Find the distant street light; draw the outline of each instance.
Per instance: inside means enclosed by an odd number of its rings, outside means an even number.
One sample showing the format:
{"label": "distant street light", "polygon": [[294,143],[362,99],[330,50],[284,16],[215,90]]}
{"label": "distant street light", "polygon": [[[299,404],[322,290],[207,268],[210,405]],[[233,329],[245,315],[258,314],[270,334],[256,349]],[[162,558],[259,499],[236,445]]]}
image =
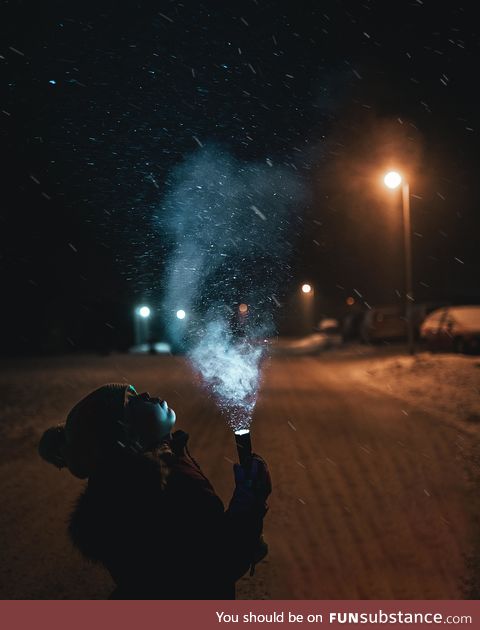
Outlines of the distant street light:
{"label": "distant street light", "polygon": [[302,334],[309,334],[312,332],[314,324],[314,290],[312,285],[308,283],[302,283],[299,295],[300,308],[302,324]]}
{"label": "distant street light", "polygon": [[139,315],[143,318],[147,318],[150,316],[151,312],[150,308],[147,306],[143,306],[138,309],[138,311]]}
{"label": "distant street light", "polygon": [[239,313],[244,316],[247,315],[249,309],[247,304],[243,303],[241,303],[238,308]]}
{"label": "distant street light", "polygon": [[408,181],[396,171],[390,171],[384,177],[384,182],[387,187],[391,189],[397,189],[403,181],[402,190],[402,199],[404,242],[405,276],[405,288],[406,292],[405,299],[405,312],[407,324],[408,350],[411,355],[415,354],[412,309],[412,303],[414,299],[413,293],[412,270],[412,255],[411,232],[410,203],[410,193]]}
{"label": "distant street light", "polygon": [[185,319],[186,315],[186,313],[183,309],[179,309],[176,313],[176,317],[181,320]]}
{"label": "distant street light", "polygon": [[146,305],[142,305],[134,309],[134,343],[135,347],[139,347],[143,344],[147,343],[150,336],[150,323],[151,309]]}

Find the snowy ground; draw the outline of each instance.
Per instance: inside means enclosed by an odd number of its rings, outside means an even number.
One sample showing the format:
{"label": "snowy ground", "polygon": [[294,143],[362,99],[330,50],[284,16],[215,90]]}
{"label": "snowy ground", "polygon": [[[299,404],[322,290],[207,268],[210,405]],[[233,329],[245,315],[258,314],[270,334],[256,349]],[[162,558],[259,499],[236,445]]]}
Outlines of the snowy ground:
{"label": "snowy ground", "polygon": [[[464,581],[467,597],[476,598],[480,596],[480,506],[478,499],[478,491],[480,487],[480,357],[451,354],[435,354],[420,352],[413,357],[397,351],[391,356],[392,349],[384,348],[385,356],[368,356],[372,349],[359,347],[353,350],[363,359],[353,363],[350,372],[353,381],[367,390],[375,391],[397,400],[406,416],[422,414],[434,418],[440,431],[443,425],[457,430],[458,453],[464,464],[464,468],[472,499],[472,528],[474,541],[471,549],[466,556],[467,576]],[[340,353],[349,353],[353,349],[343,349]]]}
{"label": "snowy ground", "polygon": [[[480,583],[480,550],[474,549],[480,527],[477,504],[478,490],[467,473],[472,444],[479,442],[468,431],[477,431],[475,393],[480,374],[479,360],[464,357],[423,355],[413,360],[402,355],[402,348],[349,347],[301,356],[277,356],[267,362],[252,429],[255,449],[269,461],[274,486],[264,530],[271,551],[252,578],[244,577],[237,586],[240,599],[460,599],[466,597],[465,582]],[[77,356],[0,362],[0,492],[3,500],[0,515],[0,598],[87,599],[107,597],[113,584],[104,570],[84,562],[66,537],[66,521],[83,483],[41,461],[35,450],[43,429],[61,421],[72,404],[95,386],[108,381],[130,382],[166,398],[178,413],[178,426],[191,433],[191,449],[226,504],[234,487],[231,465],[236,456],[233,437],[183,357],[136,355],[113,355],[109,357]]]}
{"label": "snowy ground", "polygon": [[352,371],[353,376],[363,384],[404,401],[404,413],[408,414],[409,410],[413,408],[424,411],[463,430],[480,433],[480,357],[450,354],[437,355],[423,352],[413,357],[402,355],[366,358],[356,364]]}

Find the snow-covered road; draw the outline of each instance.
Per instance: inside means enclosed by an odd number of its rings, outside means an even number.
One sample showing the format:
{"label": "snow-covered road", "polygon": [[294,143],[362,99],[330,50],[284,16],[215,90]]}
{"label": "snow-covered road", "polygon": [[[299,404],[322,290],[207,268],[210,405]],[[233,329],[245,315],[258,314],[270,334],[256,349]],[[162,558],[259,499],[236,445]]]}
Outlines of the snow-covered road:
{"label": "snow-covered road", "polygon": [[[408,359],[359,354],[349,350],[317,356],[273,358],[267,366],[253,425],[254,448],[269,461],[275,488],[265,526],[271,553],[253,578],[242,578],[238,590],[239,597],[327,599],[334,598],[463,598],[462,581],[467,577],[466,558],[473,548],[476,509],[474,489],[468,475],[467,453],[471,447],[473,436],[461,427],[475,422],[439,422],[433,407],[428,409],[391,393],[396,383],[390,372],[408,370]],[[71,547],[65,532],[70,507],[81,489],[81,482],[40,462],[35,450],[36,441],[46,427],[62,420],[70,405],[89,390],[107,381],[131,381],[140,388],[163,395],[178,413],[178,425],[191,433],[191,450],[226,502],[232,490],[231,461],[236,458],[232,436],[214,406],[197,383],[183,357],[121,356],[85,357],[22,361],[0,365],[1,434],[0,591],[1,598],[106,598],[113,585],[104,571],[86,564]],[[450,385],[455,390],[470,391],[470,383],[459,381]],[[423,383],[413,369],[412,384]],[[403,368],[388,367],[390,361],[399,361]],[[381,382],[381,387],[365,381],[374,378]],[[471,360],[474,375],[480,371]]]}

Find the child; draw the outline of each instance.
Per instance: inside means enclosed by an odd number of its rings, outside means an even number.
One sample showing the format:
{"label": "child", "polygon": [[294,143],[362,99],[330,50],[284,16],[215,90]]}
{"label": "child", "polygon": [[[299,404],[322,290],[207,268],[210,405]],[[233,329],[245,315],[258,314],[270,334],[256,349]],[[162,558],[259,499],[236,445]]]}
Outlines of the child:
{"label": "child", "polygon": [[116,585],[112,598],[121,599],[229,599],[235,597],[235,582],[252,566],[266,555],[267,548],[262,538],[263,518],[267,511],[266,500],[272,489],[267,466],[261,458],[254,454],[249,480],[240,465],[234,465],[236,488],[227,510],[196,462],[190,455],[187,447],[188,435],[180,430],[171,434],[176,415],[166,402],[145,393],[138,395],[132,385],[108,384],[96,390],[80,401],[69,413],[65,425],[48,429],[40,441],[39,452],[44,459],[60,468],[67,467],[72,474],[88,481],[70,519],[69,532],[74,544],[88,560],[101,563],[108,569]]}

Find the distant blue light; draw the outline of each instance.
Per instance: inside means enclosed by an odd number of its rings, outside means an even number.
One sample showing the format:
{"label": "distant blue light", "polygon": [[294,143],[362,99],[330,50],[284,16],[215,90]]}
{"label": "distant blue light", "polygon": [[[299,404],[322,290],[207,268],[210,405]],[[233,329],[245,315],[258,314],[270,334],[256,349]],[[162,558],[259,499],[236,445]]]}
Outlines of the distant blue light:
{"label": "distant blue light", "polygon": [[54,80],[49,80],[49,83],[52,85],[56,85],[56,81]]}
{"label": "distant blue light", "polygon": [[141,306],[138,310],[139,315],[143,318],[147,318],[150,316],[151,312],[150,308],[147,306]]}

